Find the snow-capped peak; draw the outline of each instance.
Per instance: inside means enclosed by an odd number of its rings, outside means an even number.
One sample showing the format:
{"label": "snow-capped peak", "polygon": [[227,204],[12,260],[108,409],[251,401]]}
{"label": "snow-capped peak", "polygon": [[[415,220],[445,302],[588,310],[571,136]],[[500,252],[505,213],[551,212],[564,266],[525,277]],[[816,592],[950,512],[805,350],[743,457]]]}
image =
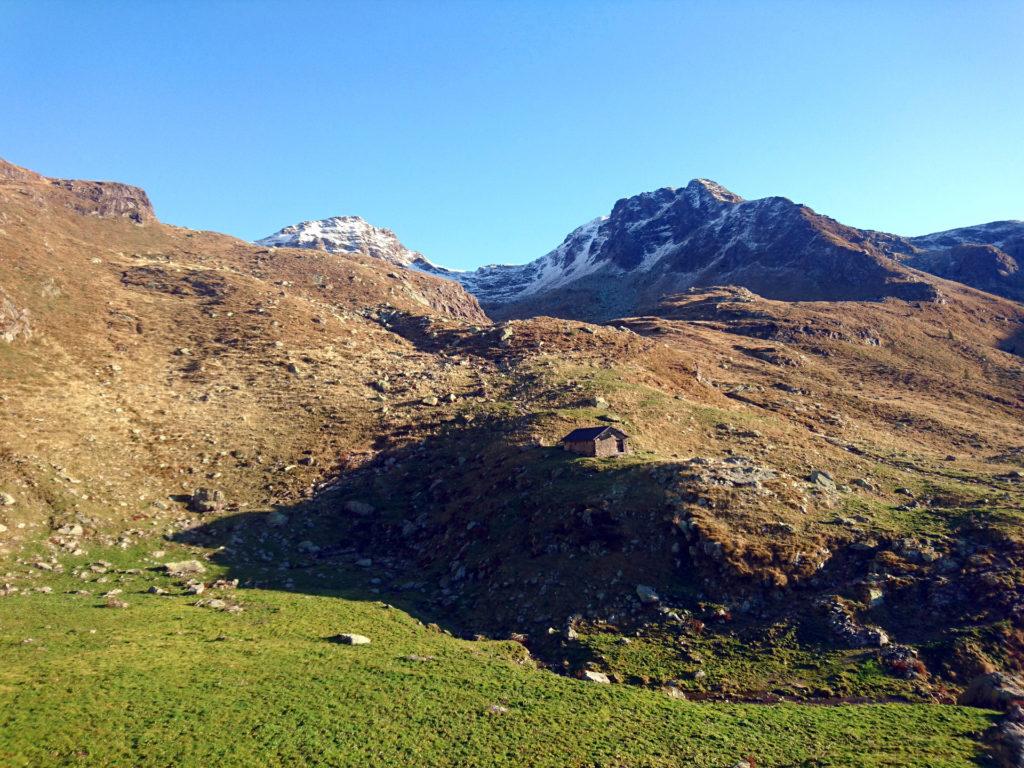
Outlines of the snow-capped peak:
{"label": "snow-capped peak", "polygon": [[685,190],[691,195],[691,199],[699,199],[705,195],[720,203],[740,203],[745,200],[721,185],[711,180],[704,178],[698,178],[690,181]]}
{"label": "snow-capped peak", "polygon": [[335,216],[321,220],[306,221],[286,227],[271,235],[256,241],[258,245],[281,247],[314,248],[330,252],[351,253],[364,253],[399,266],[417,266],[421,263],[429,263],[421,254],[404,246],[390,229],[376,227],[358,216]]}

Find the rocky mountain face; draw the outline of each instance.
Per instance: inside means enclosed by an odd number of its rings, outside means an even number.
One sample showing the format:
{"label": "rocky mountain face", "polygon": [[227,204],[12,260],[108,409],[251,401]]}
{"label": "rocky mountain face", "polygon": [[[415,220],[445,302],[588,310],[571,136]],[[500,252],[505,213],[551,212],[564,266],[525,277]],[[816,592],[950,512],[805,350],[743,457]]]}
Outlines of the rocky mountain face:
{"label": "rocky mountain face", "polygon": [[1020,267],[1024,259],[1024,221],[1001,221],[906,239],[904,247],[896,249],[895,255],[907,265],[943,278],[960,282],[975,288],[1019,301],[1024,301],[1024,270]]}
{"label": "rocky mountain face", "polygon": [[543,313],[600,320],[651,311],[665,295],[696,287],[739,284],[765,297],[783,300],[879,300],[890,297],[912,300],[931,300],[939,295],[934,284],[888,258],[869,236],[780,196],[747,201],[709,180],[697,179],[681,189],[666,188],[618,201],[608,216],[589,223],[571,233],[560,246],[537,261],[520,268],[511,290],[492,291],[494,268],[484,268],[463,281],[495,317]]}
{"label": "rocky mountain face", "polygon": [[748,201],[708,179],[695,179],[682,189],[665,188],[617,201],[609,215],[596,218],[571,232],[555,250],[524,265],[488,265],[467,273],[448,270],[405,248],[390,231],[374,227],[355,216],[300,223],[258,242],[265,244],[315,248],[337,252],[364,252],[400,266],[418,269],[462,283],[494,318],[548,315],[600,321],[653,311],[664,296],[699,286],[740,285],[768,298],[795,301],[822,300],[932,300],[939,296],[939,286],[922,272],[1018,300],[1024,297],[1024,276],[1018,263],[1024,250],[1024,222],[999,222],[913,238],[851,228],[780,196]]}

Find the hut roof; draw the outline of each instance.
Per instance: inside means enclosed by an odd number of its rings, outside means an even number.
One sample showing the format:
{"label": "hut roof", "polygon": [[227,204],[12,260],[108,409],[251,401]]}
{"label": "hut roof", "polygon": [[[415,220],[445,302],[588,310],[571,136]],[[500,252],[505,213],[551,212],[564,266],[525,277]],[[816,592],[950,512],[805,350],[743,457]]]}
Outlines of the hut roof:
{"label": "hut roof", "polygon": [[627,434],[616,428],[609,426],[597,426],[593,427],[579,428],[574,430],[562,438],[562,442],[578,442],[593,441],[601,438],[607,433],[613,434],[620,438],[628,438]]}

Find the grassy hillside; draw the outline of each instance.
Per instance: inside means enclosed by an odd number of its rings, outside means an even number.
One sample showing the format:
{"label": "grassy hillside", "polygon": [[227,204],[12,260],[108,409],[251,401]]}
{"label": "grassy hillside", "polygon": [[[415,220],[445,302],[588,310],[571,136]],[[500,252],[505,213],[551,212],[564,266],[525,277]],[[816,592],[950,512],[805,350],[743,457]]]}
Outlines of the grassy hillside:
{"label": "grassy hillside", "polygon": [[[1008,345],[1024,325],[1021,306],[944,282],[938,302],[776,303],[732,287],[666,298],[658,314],[597,325],[544,317],[492,324],[460,286],[361,256],[261,248],[216,233],[188,231],[156,222],[141,190],[86,182],[65,185],[0,163],[0,718],[0,763],[16,765],[731,765],[751,754],[759,766],[980,764],[992,713],[952,706],[973,677],[993,669],[1018,672],[1024,659],[1021,512],[1024,507],[1024,364]],[[559,450],[560,436],[589,424],[614,424],[631,434],[635,453],[620,459],[585,459]],[[171,577],[160,564],[196,558],[203,574]],[[368,635],[370,646],[342,646],[328,639],[345,631]]]}

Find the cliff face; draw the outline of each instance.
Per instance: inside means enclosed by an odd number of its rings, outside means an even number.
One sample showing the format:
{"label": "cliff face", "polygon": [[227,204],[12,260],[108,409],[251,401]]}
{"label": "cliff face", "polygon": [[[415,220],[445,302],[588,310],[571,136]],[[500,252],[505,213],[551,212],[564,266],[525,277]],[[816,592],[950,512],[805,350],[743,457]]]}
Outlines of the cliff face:
{"label": "cliff face", "polygon": [[140,188],[116,182],[101,182],[55,179],[51,184],[71,192],[70,206],[80,213],[112,218],[123,217],[141,224],[158,221],[146,192]]}
{"label": "cliff face", "polygon": [[0,159],[0,179],[29,186],[47,186],[59,188],[69,193],[63,199],[64,205],[78,213],[108,218],[125,218],[140,224],[150,223],[158,221],[148,196],[141,188],[117,182],[93,181],[49,178]]}

